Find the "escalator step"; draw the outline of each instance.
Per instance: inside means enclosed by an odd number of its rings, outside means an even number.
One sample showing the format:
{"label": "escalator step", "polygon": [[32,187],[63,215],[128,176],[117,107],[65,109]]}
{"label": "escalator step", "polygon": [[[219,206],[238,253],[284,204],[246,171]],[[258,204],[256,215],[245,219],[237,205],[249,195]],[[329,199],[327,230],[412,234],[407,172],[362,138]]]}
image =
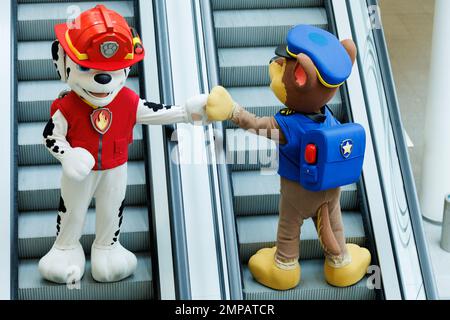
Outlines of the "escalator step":
{"label": "escalator step", "polygon": [[[18,125],[18,159],[19,165],[33,165],[56,164],[60,162],[57,159],[53,157],[43,143],[43,138],[42,133],[46,124],[45,122],[31,122],[29,123],[23,123]],[[133,134],[133,143],[129,147],[129,160],[136,160],[143,159],[144,153],[144,145],[142,135],[142,126],[135,126]]]}
{"label": "escalator step", "polygon": [[[281,104],[272,91],[269,86],[261,86],[259,87],[235,87],[227,88],[234,100],[249,111],[259,116],[271,116],[276,114],[281,109],[286,107]],[[343,107],[340,93],[338,92],[329,103],[328,105],[333,112],[336,118],[344,122],[347,120],[345,115],[346,111]],[[225,122],[225,128],[236,128],[236,125],[230,121]]]}
{"label": "escalator step", "polygon": [[294,25],[301,23],[309,24],[321,28],[326,29],[328,24],[325,9],[316,7],[317,8],[292,8],[267,10],[263,9],[251,10],[234,10],[214,11],[215,31],[218,47],[238,47],[279,45],[281,40],[285,38],[287,31]]}
{"label": "escalator step", "polygon": [[368,278],[363,278],[359,283],[347,288],[339,288],[328,285],[325,280],[323,274],[323,259],[318,260],[311,260],[301,261],[302,275],[302,279],[299,285],[294,289],[286,291],[276,291],[266,287],[256,282],[253,278],[246,265],[243,267],[244,295],[245,299],[250,300],[372,300],[376,298],[376,291],[368,288],[366,284]]}
{"label": "escalator step", "polygon": [[[18,245],[19,249],[19,258],[40,258],[46,254],[51,247],[55,240],[57,210],[50,211],[39,211],[21,212],[19,215],[19,241]],[[134,252],[150,251],[149,234],[148,208],[142,207],[125,207],[123,223],[121,228],[120,241],[123,246]],[[91,208],[87,214],[83,235],[80,241],[86,254],[90,254],[91,245],[95,236],[95,211]]]}
{"label": "escalator step", "polygon": [[[232,182],[234,193],[234,210],[236,215],[269,215],[278,213],[278,207],[280,186],[279,177],[275,172],[269,172],[266,175],[264,171],[241,171],[232,173]],[[342,187],[341,198],[341,210],[350,211],[358,210],[359,205],[358,200],[357,186],[355,184]]]}
{"label": "escalator step", "polygon": [[[18,43],[18,53],[17,72],[19,81],[42,80],[59,80],[52,58],[51,49],[52,41],[27,41]],[[130,75],[135,77],[137,74],[137,67],[135,64],[132,68]]]}
{"label": "escalator step", "polygon": [[18,7],[18,19],[17,23],[18,37],[18,41],[28,41],[51,40],[55,39],[54,29],[54,25],[67,22],[71,18],[77,17],[83,11],[91,8],[98,4],[104,4],[110,9],[114,10],[123,15],[130,25],[134,25],[134,6],[133,1],[111,1],[105,2],[101,1],[97,2],[89,1],[91,2],[76,2],[54,3],[42,3],[38,5],[34,4],[20,4]]}
{"label": "escalator step", "polygon": [[[213,0],[211,1],[213,10],[225,10],[248,9],[258,9],[281,8],[289,8],[312,7],[323,7],[323,0],[279,0],[275,1],[271,0]],[[29,1],[36,1],[34,0],[26,0]]]}
{"label": "escalator step", "polygon": [[[52,103],[58,96],[61,91],[69,88],[66,84],[58,80],[51,80],[47,81],[20,81],[18,84],[18,122],[29,122],[48,121],[50,114],[50,107]],[[127,80],[126,85],[136,92],[139,92],[139,79],[135,77]],[[54,69],[53,72],[57,72]]]}
{"label": "escalator step", "polygon": [[130,277],[119,282],[111,283],[99,283],[94,280],[91,275],[90,262],[87,261],[85,273],[83,278],[79,284],[79,288],[71,288],[65,285],[56,284],[43,280],[38,270],[38,260],[32,259],[26,259],[20,260],[19,269],[19,280],[20,278],[18,297],[22,300],[130,300],[149,299],[153,298],[151,261],[150,256],[145,254],[137,254],[138,263],[136,272]]}
{"label": "escalator step", "polygon": [[221,84],[225,87],[250,86],[268,86],[270,83],[268,68],[269,61],[275,54],[274,52],[276,47],[271,46],[269,47],[235,48],[228,48],[218,49],[218,55]]}
{"label": "escalator step", "polygon": [[[278,223],[278,215],[271,215],[269,216],[242,216],[237,218],[237,227],[240,245],[240,258],[243,263],[247,263],[250,257],[260,249],[265,248],[270,248],[275,246]],[[318,259],[323,258],[323,252],[317,237],[317,232],[312,219],[307,219],[304,223],[301,229],[300,260],[309,259]],[[364,247],[365,243],[365,236],[362,219],[360,212],[344,211],[342,215],[345,228],[345,232],[347,243],[354,243]]]}
{"label": "escalator step", "polygon": [[[45,165],[43,166],[28,166],[19,168],[18,177],[18,209],[21,211],[47,210],[56,210],[59,204],[60,190],[61,165]],[[146,191],[145,170],[144,163],[139,161],[128,162],[128,180],[127,191],[125,201],[125,205],[140,205],[146,203]]]}

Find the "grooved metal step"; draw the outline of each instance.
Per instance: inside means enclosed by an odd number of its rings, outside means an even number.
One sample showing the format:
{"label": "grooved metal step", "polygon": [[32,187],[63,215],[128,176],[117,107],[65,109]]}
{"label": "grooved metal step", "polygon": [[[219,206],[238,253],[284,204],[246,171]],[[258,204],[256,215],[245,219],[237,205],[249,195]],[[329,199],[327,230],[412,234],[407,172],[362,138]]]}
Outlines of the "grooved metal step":
{"label": "grooved metal step", "polygon": [[19,4],[17,13],[18,15],[17,28],[19,41],[26,41],[31,40],[35,41],[42,40],[53,40],[55,36],[54,33],[54,25],[67,22],[76,17],[82,12],[86,10],[94,7],[98,4],[104,4],[109,8],[121,14],[127,21],[130,25],[134,26],[134,5],[133,1],[100,1],[96,2],[90,1],[88,2],[73,2],[55,3],[25,4]]}
{"label": "grooved metal step", "polygon": [[301,267],[301,282],[296,288],[286,291],[276,291],[266,287],[256,282],[253,278],[246,265],[243,267],[244,295],[245,299],[250,300],[372,300],[376,298],[376,291],[367,287],[367,278],[363,278],[360,282],[351,287],[341,288],[334,287],[327,284],[323,275],[323,259],[319,260],[308,260],[300,261]]}
{"label": "grooved metal step", "polygon": [[20,261],[19,268],[19,286],[18,295],[20,300],[145,300],[153,298],[153,282],[150,256],[145,254],[137,254],[138,263],[136,272],[130,277],[119,282],[111,283],[101,283],[97,282],[92,278],[91,273],[90,261],[87,260],[85,273],[83,278],[78,285],[71,286],[56,284],[43,280],[38,270],[38,259],[24,259]]}
{"label": "grooved metal step", "polygon": [[[277,1],[269,0],[212,0],[211,3],[214,10],[225,10],[248,9],[256,9],[295,8],[318,7],[323,7],[324,1],[322,0],[275,0]],[[32,0],[26,0],[29,1],[34,1]]]}
{"label": "grooved metal step", "polygon": [[[22,211],[47,210],[56,210],[59,204],[60,190],[60,179],[62,170],[60,165],[45,165],[43,166],[34,166],[20,167],[18,174],[18,209]],[[127,191],[125,201],[125,205],[138,205],[146,203],[146,191],[145,170],[143,162],[128,162],[128,180]]]}
{"label": "grooved metal step", "polygon": [[[276,239],[278,223],[278,215],[271,215],[267,216],[242,216],[237,218],[237,229],[239,237],[240,247],[240,258],[243,263],[247,263],[250,257],[262,248],[269,248],[276,245]],[[323,258],[323,252],[318,240],[316,228],[312,219],[306,219],[301,229],[300,260],[311,259],[318,259]],[[347,243],[353,243],[364,247],[365,241],[365,236],[361,214],[358,212],[348,211],[344,211],[342,215]]]}
{"label": "grooved metal step", "polygon": [[[234,210],[236,215],[269,215],[278,213],[278,208],[280,185],[280,177],[274,172],[265,173],[260,171],[242,171],[232,173],[232,182],[234,194]],[[342,187],[341,198],[341,206],[342,210],[349,211],[357,210],[359,205],[358,203],[357,186],[355,184]]]}
{"label": "grooved metal step", "polygon": [[[46,124],[45,122],[32,122],[30,123],[23,123],[18,125],[18,142],[19,146],[18,151],[18,159],[19,165],[32,165],[55,164],[61,163],[54,157],[50,153],[43,143],[43,138],[42,133]],[[135,126],[133,133],[133,143],[129,147],[129,160],[136,160],[143,159],[144,155],[144,146],[142,134],[142,126]]]}
{"label": "grooved metal step", "polygon": [[[37,211],[21,212],[19,216],[19,241],[18,245],[19,253],[19,259],[40,258],[46,254],[52,246],[56,238],[56,224],[57,210],[50,211]],[[120,239],[121,244],[126,248],[134,252],[150,251],[148,209],[144,207],[125,207],[123,223],[121,228]],[[96,217],[94,209],[90,209],[87,214],[83,235],[80,241],[86,254],[90,254],[91,246],[95,236],[95,227]]]}
{"label": "grooved metal step", "polygon": [[[44,80],[59,80],[59,78],[52,59],[51,48],[53,40],[51,41],[34,41],[18,42],[18,50],[17,73],[19,81]],[[130,76],[137,76],[137,65],[134,65],[131,70]]]}
{"label": "grooved metal step", "polygon": [[[275,114],[285,107],[276,97],[269,86],[261,86],[259,87],[231,87],[227,89],[235,101],[244,107],[249,111],[260,117],[263,116],[271,116]],[[329,103],[328,105],[337,119],[346,123],[346,111],[343,106],[340,93],[338,92]],[[237,126],[232,121],[227,121],[225,124],[225,128],[236,128]]]}
{"label": "grooved metal step", "polygon": [[[46,81],[20,81],[18,84],[18,105],[17,103],[18,119],[19,122],[29,122],[48,121],[50,114],[50,107],[52,103],[58,96],[60,92],[69,88],[67,85],[59,80],[48,80]],[[139,93],[139,79],[136,77],[127,79],[126,85],[134,91]],[[54,69],[53,72],[57,72]]]}
{"label": "grooved metal step", "polygon": [[276,46],[265,46],[265,47],[235,48],[226,48],[218,49],[219,68],[221,81],[222,85],[226,87],[257,86],[269,86],[270,80],[268,70],[268,65],[270,61],[275,55]]}
{"label": "grooved metal step", "polygon": [[315,7],[311,8],[296,8],[267,10],[263,9],[249,10],[234,10],[214,11],[215,31],[218,48],[227,47],[260,46],[272,45],[277,46],[281,44],[279,40],[284,38],[291,27],[299,23],[309,24],[321,28],[326,29],[328,24],[326,14],[324,8]]}

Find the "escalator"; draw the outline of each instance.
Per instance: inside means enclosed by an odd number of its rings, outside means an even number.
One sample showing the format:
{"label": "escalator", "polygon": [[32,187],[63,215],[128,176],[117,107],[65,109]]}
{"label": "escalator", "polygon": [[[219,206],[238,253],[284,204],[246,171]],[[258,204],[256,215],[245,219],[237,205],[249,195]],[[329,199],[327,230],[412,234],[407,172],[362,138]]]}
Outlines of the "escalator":
{"label": "escalator", "polygon": [[[50,248],[55,239],[61,167],[42,144],[42,131],[48,118],[51,103],[66,86],[58,80],[51,58],[51,43],[54,39],[53,27],[100,3],[86,0],[17,0],[16,21],[17,58],[13,67],[17,81],[15,112],[17,186],[16,190],[18,231],[16,271],[18,280],[15,299],[194,299],[198,297],[233,299],[416,299],[435,296],[420,223],[420,212],[414,202],[417,198],[408,171],[410,167],[401,147],[399,117],[381,119],[380,110],[398,110],[398,105],[377,103],[387,98],[393,84],[385,85],[385,91],[375,89],[367,75],[378,67],[385,73],[374,82],[388,83],[390,71],[383,60],[355,64],[353,76],[328,105],[341,122],[355,121],[364,125],[369,137],[363,177],[357,184],[343,187],[341,201],[347,242],[357,243],[370,249],[374,264],[382,272],[381,285],[371,290],[367,277],[351,288],[335,288],[326,284],[323,274],[323,255],[312,220],[304,222],[301,238],[302,283],[296,288],[285,292],[271,290],[254,281],[246,265],[249,257],[259,249],[275,245],[278,218],[279,178],[276,173],[277,159],[276,147],[271,141],[240,130],[230,122],[214,124],[220,133],[216,140],[226,147],[219,151],[211,144],[199,145],[210,152],[212,166],[178,165],[168,157],[187,142],[168,140],[177,126],[136,126],[134,133],[134,141],[129,150],[128,181],[124,222],[121,231],[121,243],[138,256],[138,269],[134,275],[120,282],[104,284],[95,282],[90,274],[89,257],[90,246],[95,236],[94,202],[89,210],[81,242],[87,257],[86,273],[80,283],[68,286],[53,284],[42,279],[37,268],[38,261]],[[360,49],[372,40],[364,26],[364,11],[373,0],[357,2],[330,0],[189,0],[164,1],[136,0],[132,1],[99,1],[125,17],[129,24],[139,29],[148,54],[144,62],[132,69],[127,85],[151,101],[162,101],[168,104],[183,101],[190,95],[201,92],[219,83],[228,88],[235,100],[259,116],[274,115],[282,106],[269,89],[268,62],[292,25],[304,23],[326,29],[342,38],[352,36]],[[383,55],[377,34],[368,55],[361,49],[360,57]],[[390,166],[381,154],[398,155],[397,166]],[[196,89],[191,78],[197,67],[200,89]],[[405,198],[406,208],[395,203],[404,192]],[[394,134],[386,135],[386,128],[393,124]],[[194,29],[186,27],[190,19],[194,20]],[[212,126],[205,129],[213,140]],[[197,58],[189,46],[197,46]],[[382,150],[385,145],[394,146],[388,152]],[[200,204],[208,203],[209,199],[214,210]],[[193,68],[183,70],[185,63]],[[204,198],[198,200],[199,189]],[[395,91],[388,100],[395,100]],[[186,173],[200,172],[203,176]]]}
{"label": "escalator", "polygon": [[[80,12],[95,6],[98,2],[81,1],[77,2],[59,1],[19,0],[17,6],[17,48],[16,75],[18,82],[16,111],[18,115],[16,125],[18,137],[18,188],[17,192],[18,210],[18,291],[17,295],[19,299],[150,299],[154,297],[150,239],[149,216],[145,162],[145,144],[142,126],[135,126],[133,143],[129,148],[128,181],[125,203],[126,206],[120,239],[123,246],[135,253],[138,259],[138,266],[134,275],[118,283],[101,284],[93,280],[90,272],[89,255],[92,242],[95,236],[95,211],[92,204],[87,215],[85,228],[81,240],[87,259],[86,271],[82,281],[71,288],[64,285],[57,285],[43,280],[38,271],[38,261],[51,247],[56,237],[56,220],[60,194],[61,165],[50,154],[42,144],[42,132],[49,117],[50,104],[66,86],[58,78],[52,61],[51,44],[55,37],[53,29],[55,24],[63,23],[71,16],[76,17]],[[103,4],[123,15],[131,26],[138,24],[134,1],[108,1]],[[127,85],[139,93],[139,79],[137,67],[133,67]]]}
{"label": "escalator", "polygon": [[[233,163],[229,166],[233,196],[233,206],[235,215],[243,285],[243,298],[248,299],[335,299],[339,300],[352,299],[374,299],[379,296],[378,292],[367,287],[365,278],[350,288],[335,288],[326,284],[323,274],[323,254],[313,222],[306,220],[302,228],[300,259],[302,270],[302,282],[297,288],[287,291],[275,291],[258,284],[252,277],[246,265],[251,255],[261,248],[275,246],[278,219],[279,177],[276,173],[276,147],[273,142],[236,128],[231,122],[224,123],[226,146],[226,158]],[[272,116],[283,107],[271,91],[269,85],[268,62],[274,55],[274,48],[284,42],[285,36],[290,27],[297,24],[310,24],[333,32],[331,20],[324,1],[295,0],[267,1],[212,0],[211,4],[213,12],[214,28],[220,83],[229,90],[234,99],[250,111],[260,116]],[[364,210],[361,185],[356,184],[342,187],[341,204],[347,242],[371,247],[371,242],[365,229]],[[346,90],[342,90],[328,105],[340,121],[347,122],[351,119],[351,111],[344,97]]]}

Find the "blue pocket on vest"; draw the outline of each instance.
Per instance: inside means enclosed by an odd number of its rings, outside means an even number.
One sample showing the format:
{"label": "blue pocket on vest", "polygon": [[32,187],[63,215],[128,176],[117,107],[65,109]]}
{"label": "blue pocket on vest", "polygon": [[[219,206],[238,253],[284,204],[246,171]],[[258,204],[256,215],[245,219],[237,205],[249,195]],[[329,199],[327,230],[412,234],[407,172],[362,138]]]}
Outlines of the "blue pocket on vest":
{"label": "blue pocket on vest", "polygon": [[300,161],[300,184],[306,189],[312,191],[319,191],[331,189],[354,183],[359,180],[361,174],[365,151],[366,139],[364,128],[360,125],[355,123],[351,123],[313,130],[307,131],[302,138]]}

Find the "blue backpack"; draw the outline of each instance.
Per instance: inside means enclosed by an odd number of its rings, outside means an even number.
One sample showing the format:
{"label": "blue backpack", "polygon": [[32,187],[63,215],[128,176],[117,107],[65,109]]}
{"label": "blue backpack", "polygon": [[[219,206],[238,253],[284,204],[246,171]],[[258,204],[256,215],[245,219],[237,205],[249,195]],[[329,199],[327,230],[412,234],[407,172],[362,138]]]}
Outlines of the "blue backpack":
{"label": "blue backpack", "polygon": [[329,127],[323,127],[319,129],[307,131],[302,137],[301,145],[300,164],[300,184],[306,189],[312,191],[319,191],[331,189],[354,183],[359,180],[361,174],[365,151],[366,139],[364,128],[360,125],[355,123],[339,124]]}

